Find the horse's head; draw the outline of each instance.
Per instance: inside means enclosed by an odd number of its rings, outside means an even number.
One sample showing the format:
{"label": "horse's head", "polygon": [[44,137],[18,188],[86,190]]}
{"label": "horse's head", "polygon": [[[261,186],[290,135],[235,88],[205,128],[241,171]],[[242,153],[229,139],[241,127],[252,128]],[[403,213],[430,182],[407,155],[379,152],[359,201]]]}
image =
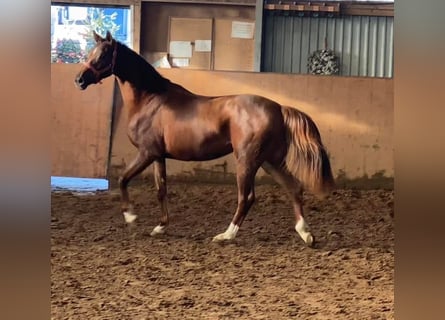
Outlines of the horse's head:
{"label": "horse's head", "polygon": [[82,68],[75,79],[75,83],[78,88],[82,90],[86,89],[89,85],[98,83],[103,79],[109,76],[113,73],[116,57],[117,44],[116,40],[112,37],[110,32],[108,31],[105,38],[103,38],[95,32],[93,30],[93,33],[96,44],[89,54],[88,59],[82,66]]}

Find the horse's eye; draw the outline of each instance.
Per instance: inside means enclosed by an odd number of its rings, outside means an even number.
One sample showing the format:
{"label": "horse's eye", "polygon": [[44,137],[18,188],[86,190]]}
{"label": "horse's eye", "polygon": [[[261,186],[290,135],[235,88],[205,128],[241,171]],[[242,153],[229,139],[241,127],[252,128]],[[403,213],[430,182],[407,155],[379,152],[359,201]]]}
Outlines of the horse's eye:
{"label": "horse's eye", "polygon": [[101,53],[100,57],[103,58],[105,58],[107,55],[109,51],[109,50],[108,48],[104,48]]}

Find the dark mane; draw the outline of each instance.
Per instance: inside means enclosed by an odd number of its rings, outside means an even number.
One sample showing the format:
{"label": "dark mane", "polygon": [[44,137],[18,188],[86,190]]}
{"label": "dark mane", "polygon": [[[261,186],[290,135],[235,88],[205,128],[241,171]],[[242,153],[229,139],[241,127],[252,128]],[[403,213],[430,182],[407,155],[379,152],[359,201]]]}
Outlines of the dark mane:
{"label": "dark mane", "polygon": [[133,84],[134,87],[139,90],[143,90],[152,93],[160,93],[166,91],[170,81],[160,75],[150,63],[149,63],[142,57],[124,44],[117,42],[117,51],[116,62],[114,72],[123,82],[127,81]]}

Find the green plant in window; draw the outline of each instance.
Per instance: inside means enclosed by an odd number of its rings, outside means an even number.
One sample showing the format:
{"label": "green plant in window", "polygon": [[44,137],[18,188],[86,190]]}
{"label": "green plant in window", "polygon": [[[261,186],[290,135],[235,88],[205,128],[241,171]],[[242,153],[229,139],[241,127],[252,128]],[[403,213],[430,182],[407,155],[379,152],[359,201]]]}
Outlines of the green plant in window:
{"label": "green plant in window", "polygon": [[113,36],[120,29],[120,25],[116,24],[114,20],[115,20],[117,16],[117,12],[110,14],[105,14],[103,8],[90,8],[86,22],[85,31],[81,33],[86,41],[86,48],[85,50],[87,53],[94,47],[95,43],[93,36],[93,30],[100,35],[105,36],[106,32],[110,31]]}
{"label": "green plant in window", "polygon": [[82,61],[85,55],[85,54],[81,47],[79,40],[69,39],[62,39],[57,41],[56,47],[54,52],[52,56],[52,62],[59,63],[78,63]]}

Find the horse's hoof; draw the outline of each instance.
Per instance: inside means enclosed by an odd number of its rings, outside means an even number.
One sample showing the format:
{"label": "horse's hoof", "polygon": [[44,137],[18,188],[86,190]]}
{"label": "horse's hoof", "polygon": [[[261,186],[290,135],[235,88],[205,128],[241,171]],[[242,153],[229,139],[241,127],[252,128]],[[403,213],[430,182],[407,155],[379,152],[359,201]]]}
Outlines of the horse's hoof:
{"label": "horse's hoof", "polygon": [[156,226],[150,234],[150,236],[154,237],[160,235],[164,234],[165,232],[165,227],[163,226],[157,225],[159,226]]}
{"label": "horse's hoof", "polygon": [[123,213],[125,221],[127,224],[131,224],[136,220],[138,216],[128,211],[124,211]]}
{"label": "horse's hoof", "polygon": [[228,238],[226,233],[222,233],[217,235],[213,238],[212,242],[218,242],[232,240],[231,238]]}
{"label": "horse's hoof", "polygon": [[313,248],[315,244],[315,240],[313,236],[309,233],[308,235],[307,233],[306,239],[304,239],[305,242],[308,247]]}

